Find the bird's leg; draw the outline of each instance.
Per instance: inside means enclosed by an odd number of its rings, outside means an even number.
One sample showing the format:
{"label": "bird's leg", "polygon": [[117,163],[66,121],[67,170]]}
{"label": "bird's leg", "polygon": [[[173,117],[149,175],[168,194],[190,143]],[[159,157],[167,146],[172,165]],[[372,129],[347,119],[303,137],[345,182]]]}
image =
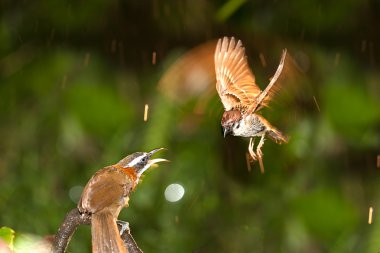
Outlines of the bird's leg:
{"label": "bird's leg", "polygon": [[262,153],[261,149],[265,141],[265,134],[263,134],[258,145],[257,144],[256,152],[257,156],[260,166],[261,173],[264,173],[264,166],[262,160],[263,153]]}
{"label": "bird's leg", "polygon": [[121,225],[120,234],[121,235],[126,231],[130,231],[129,224],[128,222],[120,220],[117,220],[116,222],[120,227]]}
{"label": "bird's leg", "polygon": [[262,147],[265,141],[265,135],[264,133],[261,137],[259,144],[258,143],[256,150],[256,154],[259,156],[257,157],[262,157],[263,155],[262,151],[261,150]]}
{"label": "bird's leg", "polygon": [[255,161],[256,159],[257,161],[257,157],[254,151],[253,152],[254,142],[254,138],[250,138],[249,146],[248,147],[248,151],[250,155],[251,159],[252,158],[251,162]]}

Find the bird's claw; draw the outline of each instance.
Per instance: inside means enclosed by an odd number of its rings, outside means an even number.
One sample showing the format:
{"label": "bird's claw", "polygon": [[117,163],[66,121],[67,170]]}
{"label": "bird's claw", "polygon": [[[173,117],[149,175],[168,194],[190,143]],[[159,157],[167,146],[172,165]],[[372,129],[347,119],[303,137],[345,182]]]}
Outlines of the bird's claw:
{"label": "bird's claw", "polygon": [[248,151],[250,155],[250,162],[256,161],[257,159],[257,157],[254,151],[253,152],[254,143],[254,139],[252,138],[250,138],[249,146],[248,147]]}
{"label": "bird's claw", "polygon": [[265,140],[263,135],[260,140],[259,144],[257,146],[256,151],[255,153],[253,149],[254,145],[254,139],[252,138],[250,138],[249,147],[248,145],[248,150],[250,157],[250,162],[259,161],[260,169],[261,173],[264,173],[264,167],[262,159],[263,155],[261,148],[263,145]]}
{"label": "bird's claw", "polygon": [[116,223],[121,227],[120,230],[120,235],[123,235],[125,231],[129,231],[128,232],[130,231],[129,223],[125,221],[117,220]]}
{"label": "bird's claw", "polygon": [[260,167],[261,174],[265,172],[263,163],[262,159],[263,155],[263,153],[261,149],[264,143],[265,139],[265,135],[263,135],[260,140],[259,144],[257,146],[256,152]]}
{"label": "bird's claw", "polygon": [[257,156],[260,160],[263,156],[263,153],[261,149],[257,148],[256,153]]}

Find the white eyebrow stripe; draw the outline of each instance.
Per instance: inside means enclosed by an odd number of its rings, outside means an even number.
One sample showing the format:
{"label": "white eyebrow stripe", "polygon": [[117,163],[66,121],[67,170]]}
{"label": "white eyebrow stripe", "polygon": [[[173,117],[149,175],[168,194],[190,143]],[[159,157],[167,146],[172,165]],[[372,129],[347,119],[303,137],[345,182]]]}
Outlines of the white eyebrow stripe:
{"label": "white eyebrow stripe", "polygon": [[140,160],[141,162],[141,157],[142,157],[145,155],[141,155],[137,157],[132,160],[131,162],[127,164],[127,167],[132,167],[136,165]]}

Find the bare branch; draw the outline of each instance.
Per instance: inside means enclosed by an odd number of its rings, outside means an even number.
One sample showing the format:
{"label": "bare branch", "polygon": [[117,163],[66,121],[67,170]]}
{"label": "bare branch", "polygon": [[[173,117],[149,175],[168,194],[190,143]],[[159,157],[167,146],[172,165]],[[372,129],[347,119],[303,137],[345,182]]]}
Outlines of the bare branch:
{"label": "bare branch", "polygon": [[123,231],[122,235],[121,233],[121,238],[123,241],[125,246],[128,250],[129,253],[143,253],[143,251],[139,248],[130,231],[129,226],[128,229],[123,229],[119,222],[118,225],[118,227],[120,231]]}
{"label": "bare branch", "polygon": [[[77,208],[72,209],[66,216],[56,235],[55,236],[53,244],[52,253],[62,253],[66,252],[67,247],[70,241],[72,236],[79,225],[91,225],[91,215],[87,214],[81,214]],[[122,234],[120,235],[123,242],[129,253],[144,253],[137,245],[130,231],[129,226],[127,229],[123,228],[120,224],[126,223],[121,221],[122,222],[118,222],[118,227]]]}
{"label": "bare branch", "polygon": [[85,224],[89,225],[91,221],[91,216],[89,215],[84,214],[82,215],[76,207],[75,209],[71,210],[66,216],[55,237],[54,240],[52,252],[55,253],[64,253],[73,234],[79,225]]}

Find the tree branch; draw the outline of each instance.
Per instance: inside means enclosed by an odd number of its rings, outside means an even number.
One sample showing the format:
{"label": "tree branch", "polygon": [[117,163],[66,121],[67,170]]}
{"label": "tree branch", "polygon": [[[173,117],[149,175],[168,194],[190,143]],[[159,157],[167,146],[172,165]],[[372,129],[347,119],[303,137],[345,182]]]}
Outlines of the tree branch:
{"label": "tree branch", "polygon": [[55,253],[63,253],[65,252],[71,238],[73,234],[79,225],[86,224],[88,224],[87,225],[91,223],[91,216],[85,214],[82,216],[77,208],[75,208],[72,210],[67,214],[54,239],[52,252]]}
{"label": "tree branch", "polygon": [[[132,235],[129,228],[125,230],[124,229],[123,234],[122,232],[121,237],[122,241],[123,239],[124,245],[128,250],[129,253],[143,253],[143,251],[139,248]],[[119,223],[118,226],[120,231],[122,229]]]}
{"label": "tree branch", "polygon": [[[77,208],[72,209],[66,216],[57,233],[55,236],[53,244],[52,253],[63,253],[65,252],[73,234],[79,225],[91,225],[91,215],[87,214],[81,214]],[[130,232],[129,228],[121,231],[124,232],[120,235],[123,242],[129,253],[143,253],[141,249],[137,245]],[[121,227],[118,223],[118,228],[121,229]]]}

